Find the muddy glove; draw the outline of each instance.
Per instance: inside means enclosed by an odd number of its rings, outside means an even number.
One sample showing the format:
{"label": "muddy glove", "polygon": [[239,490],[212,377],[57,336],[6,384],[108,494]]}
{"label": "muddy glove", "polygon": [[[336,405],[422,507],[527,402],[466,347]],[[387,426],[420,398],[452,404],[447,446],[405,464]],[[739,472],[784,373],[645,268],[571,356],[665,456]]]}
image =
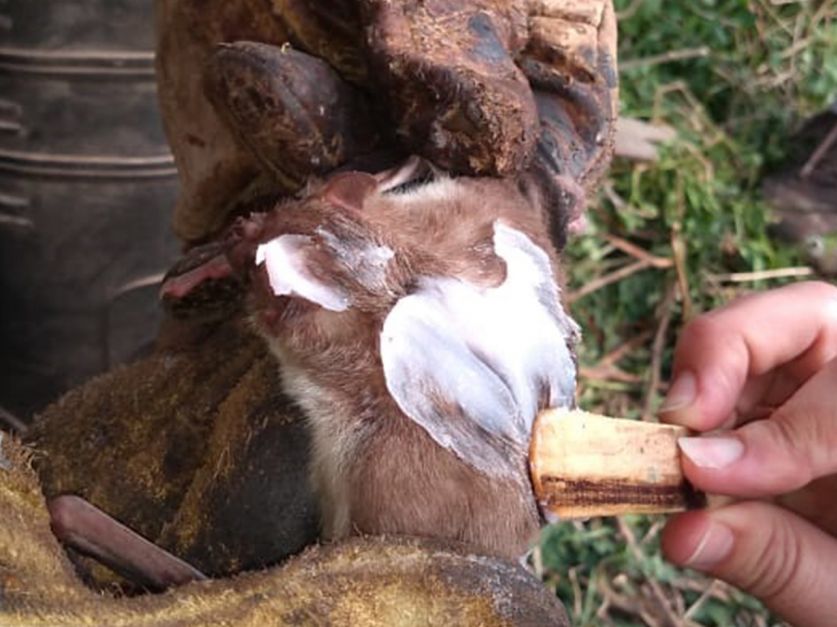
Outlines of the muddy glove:
{"label": "muddy glove", "polygon": [[[319,175],[376,150],[414,152],[455,173],[504,176],[528,169],[540,176],[560,215],[555,231],[559,234],[583,205],[584,191],[595,182],[609,158],[616,107],[615,20],[610,1],[444,1],[391,3],[378,0],[329,0],[317,3],[278,0],[267,7],[255,0],[197,5],[196,0],[158,1],[160,91],[164,117],[185,188],[175,213],[175,228],[182,238],[195,243],[218,231],[235,211],[236,201],[268,191],[295,192],[310,175]],[[264,45],[238,43],[217,50],[218,43],[250,40]]]}

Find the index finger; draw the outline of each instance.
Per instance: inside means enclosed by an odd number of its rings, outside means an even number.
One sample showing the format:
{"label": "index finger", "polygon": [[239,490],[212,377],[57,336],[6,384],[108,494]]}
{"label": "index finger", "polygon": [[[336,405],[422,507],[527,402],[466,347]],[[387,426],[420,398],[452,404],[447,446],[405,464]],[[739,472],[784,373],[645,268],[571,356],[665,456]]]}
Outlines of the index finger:
{"label": "index finger", "polygon": [[824,282],[804,282],[742,298],[722,308],[699,317],[686,326],[679,339],[675,350],[672,387],[660,411],[662,419],[703,431],[717,428],[732,414],[748,382],[783,367],[800,385],[837,355],[837,287]]}

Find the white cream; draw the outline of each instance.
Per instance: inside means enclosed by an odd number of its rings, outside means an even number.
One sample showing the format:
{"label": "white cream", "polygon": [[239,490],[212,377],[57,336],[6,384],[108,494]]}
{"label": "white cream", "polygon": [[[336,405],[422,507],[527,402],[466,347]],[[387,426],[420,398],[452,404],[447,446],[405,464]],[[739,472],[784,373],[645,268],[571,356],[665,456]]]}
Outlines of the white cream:
{"label": "white cream", "polygon": [[[568,346],[578,336],[578,327],[560,306],[559,293],[547,254],[522,233],[498,221],[494,226],[494,251],[507,263],[507,278],[497,288],[482,288],[458,279],[439,277],[423,278],[416,292],[400,300],[386,318],[381,335],[381,353],[388,390],[403,411],[424,428],[441,445],[451,449],[466,462],[489,474],[501,473],[508,459],[506,447],[525,452],[542,391],[547,392],[547,406],[569,406],[573,403],[576,371]],[[451,408],[461,407],[462,417],[451,415]],[[493,443],[477,432],[484,432],[496,439]]]}
{"label": "white cream", "polygon": [[386,288],[386,270],[388,262],[394,257],[394,253],[388,246],[375,244],[367,241],[343,241],[325,228],[319,227],[316,232],[323,240],[334,256],[337,261],[351,272],[354,279],[371,291],[378,292]]}
{"label": "white cream", "polygon": [[271,288],[276,296],[291,295],[302,297],[331,311],[345,311],[349,306],[349,297],[339,286],[326,284],[312,275],[305,264],[305,249],[313,244],[313,240],[309,236],[294,234],[285,234],[258,246],[255,259],[256,265],[265,264]]}

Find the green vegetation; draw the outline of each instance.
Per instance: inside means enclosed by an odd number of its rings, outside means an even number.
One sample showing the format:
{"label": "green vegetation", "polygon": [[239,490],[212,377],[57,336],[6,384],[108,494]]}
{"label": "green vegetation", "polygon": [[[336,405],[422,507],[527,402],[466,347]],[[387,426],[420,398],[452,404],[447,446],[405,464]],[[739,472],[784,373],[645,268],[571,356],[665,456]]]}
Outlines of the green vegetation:
{"label": "green vegetation", "polygon": [[[700,0],[673,3],[660,0],[619,0],[622,114],[672,126],[678,138],[661,148],[659,161],[650,164],[616,160],[597,201],[591,204],[589,232],[572,243],[567,252],[573,313],[585,331],[582,353],[581,403],[584,408],[626,417],[652,419],[661,399],[677,329],[691,317],[749,290],[763,290],[787,280],[777,268],[803,274],[796,252],[771,240],[766,230],[771,216],[760,194],[760,178],[790,153],[789,139],[804,118],[829,105],[837,95],[837,5],[834,1]],[[658,536],[663,520],[644,516],[549,527],[532,562],[565,603],[575,625],[765,625],[777,623],[756,602],[723,584],[669,566],[659,555]]]}

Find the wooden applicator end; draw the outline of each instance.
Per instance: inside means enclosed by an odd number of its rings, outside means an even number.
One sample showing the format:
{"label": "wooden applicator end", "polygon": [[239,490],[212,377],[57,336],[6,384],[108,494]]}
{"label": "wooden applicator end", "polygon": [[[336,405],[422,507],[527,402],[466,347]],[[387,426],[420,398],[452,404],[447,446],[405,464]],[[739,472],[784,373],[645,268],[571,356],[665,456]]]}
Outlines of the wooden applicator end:
{"label": "wooden applicator end", "polygon": [[671,513],[705,506],[705,495],[695,490],[684,477],[681,467],[677,438],[689,434],[683,427],[623,419],[615,419],[578,410],[556,409],[542,412],[535,421],[529,456],[531,477],[536,497],[545,516],[565,519],[628,514]]}

